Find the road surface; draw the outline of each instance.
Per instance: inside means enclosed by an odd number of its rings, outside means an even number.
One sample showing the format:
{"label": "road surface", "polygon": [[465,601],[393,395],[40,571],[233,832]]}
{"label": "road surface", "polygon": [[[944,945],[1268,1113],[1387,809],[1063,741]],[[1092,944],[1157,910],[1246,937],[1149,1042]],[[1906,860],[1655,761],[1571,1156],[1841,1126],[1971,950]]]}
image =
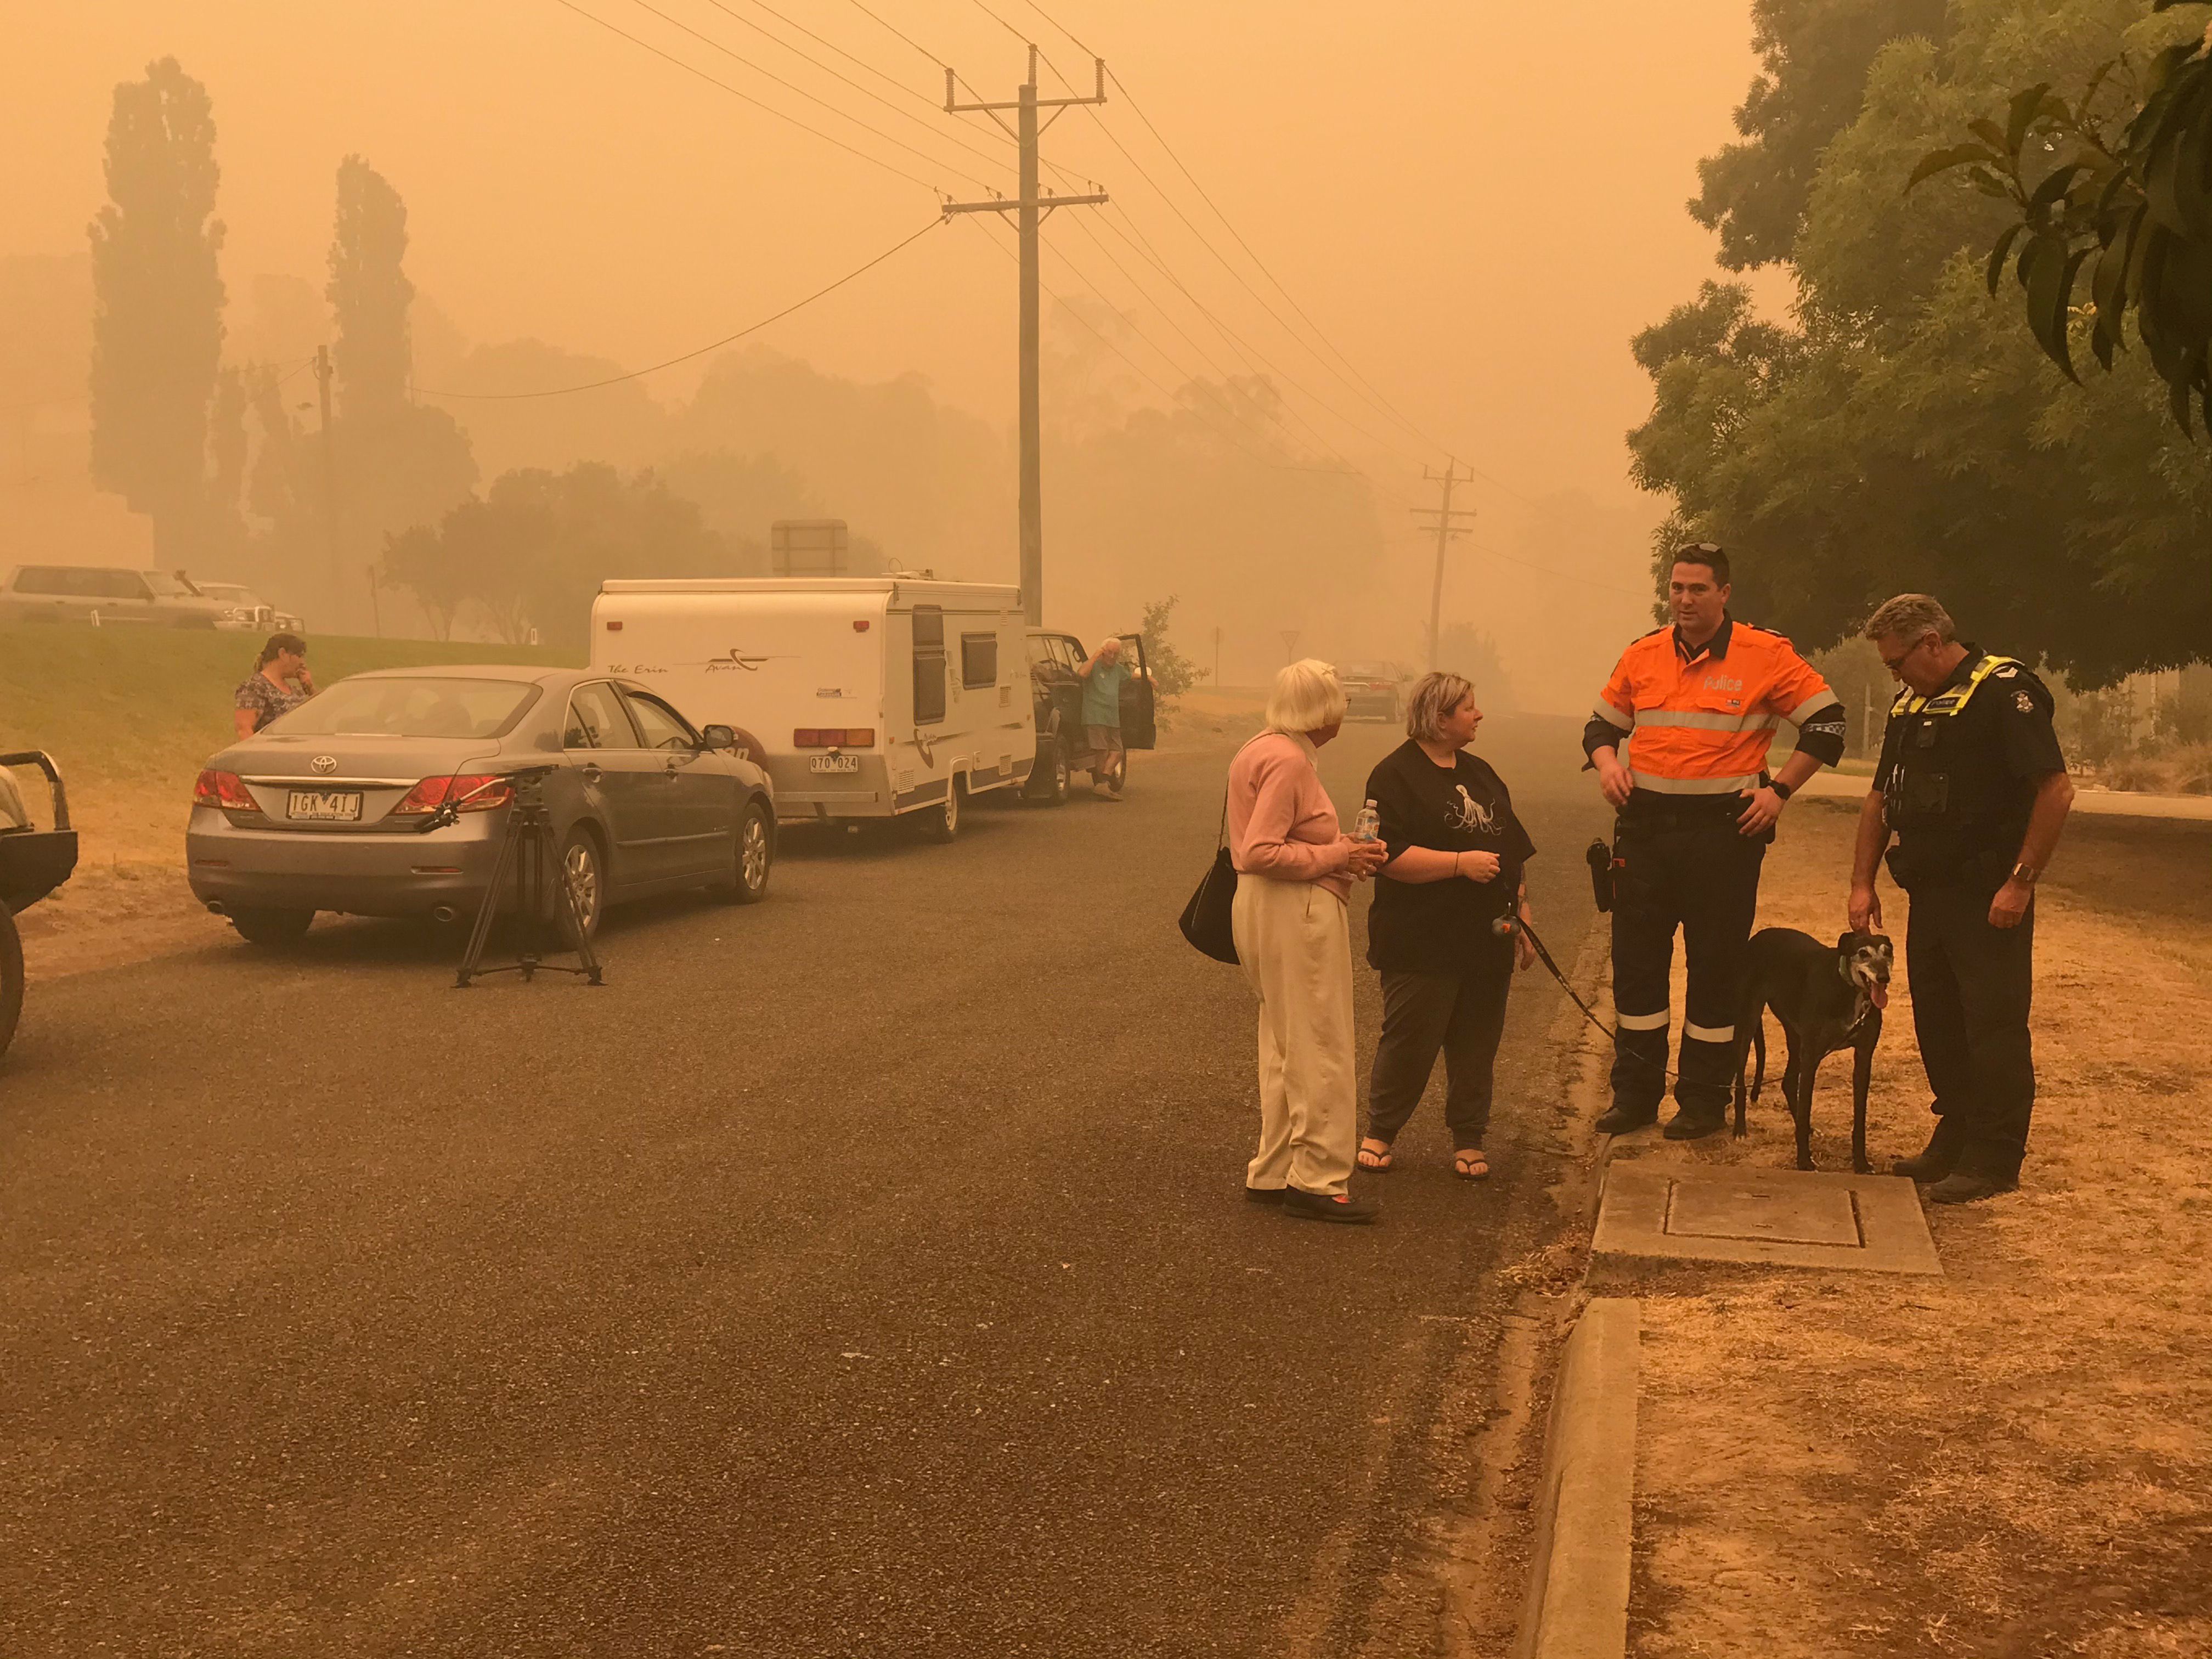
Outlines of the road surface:
{"label": "road surface", "polygon": [[[1548,1225],[1556,988],[1528,976],[1514,997],[1487,1188],[1452,1182],[1433,1099],[1406,1136],[1376,1229],[1302,1225],[1239,1197],[1254,1132],[1251,1001],[1239,975],[1188,950],[1172,921],[1209,856],[1230,742],[1138,758],[1126,802],[976,810],[955,846],[792,836],[765,905],[729,909],[686,897],[611,916],[601,942],[610,981],[451,986],[451,944],[393,924],[325,921],[290,955],[223,946],[38,985],[0,1087],[0,1646],[13,1659],[94,1656],[1077,1656],[1430,1652],[1439,1600],[1433,1528],[1458,1492],[1496,1332],[1494,1271]],[[1542,853],[1531,874],[1540,923],[1569,963],[1592,916],[1579,849],[1603,821],[1566,720],[1521,720],[1483,734]],[[1322,759],[1346,820],[1394,732],[1355,726]],[[1360,969],[1360,1034],[1371,1042],[1378,998]]]}

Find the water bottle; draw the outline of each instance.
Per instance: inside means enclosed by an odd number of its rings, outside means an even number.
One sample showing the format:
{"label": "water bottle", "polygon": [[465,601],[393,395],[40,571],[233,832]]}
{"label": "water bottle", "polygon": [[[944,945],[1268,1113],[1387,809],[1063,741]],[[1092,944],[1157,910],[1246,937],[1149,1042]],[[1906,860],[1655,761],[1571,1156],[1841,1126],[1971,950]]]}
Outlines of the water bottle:
{"label": "water bottle", "polygon": [[1376,802],[1372,799],[1366,800],[1356,817],[1351,837],[1356,842],[1370,842],[1379,840],[1379,811]]}

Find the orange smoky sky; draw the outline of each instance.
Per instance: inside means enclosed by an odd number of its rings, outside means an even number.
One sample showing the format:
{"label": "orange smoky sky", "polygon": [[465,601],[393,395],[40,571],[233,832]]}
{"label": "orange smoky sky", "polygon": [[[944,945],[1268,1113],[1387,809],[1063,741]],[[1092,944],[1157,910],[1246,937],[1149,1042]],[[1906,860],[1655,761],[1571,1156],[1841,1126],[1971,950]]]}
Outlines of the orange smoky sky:
{"label": "orange smoky sky", "polygon": [[[1430,0],[1358,6],[1296,0],[1055,0],[1041,12],[1012,0],[106,0],[19,15],[0,122],[13,179],[0,199],[0,254],[76,252],[103,192],[100,153],[113,86],[171,53],[210,89],[216,113],[233,319],[261,272],[323,281],[337,162],[359,152],[399,189],[410,211],[410,275],[469,341],[534,337],[632,368],[686,351],[793,302],[935,218],[938,188],[963,199],[1016,190],[1013,147],[986,118],[943,115],[944,61],[981,96],[1012,98],[1026,62],[1022,33],[1086,92],[1091,48],[1126,85],[1099,113],[1072,109],[1047,134],[1048,184],[1099,180],[1115,206],[1056,213],[1046,228],[1045,282],[1066,297],[1098,295],[1133,325],[1124,349],[1170,388],[1230,357],[1197,304],[1235,329],[1330,446],[1373,472],[1396,520],[1447,451],[1481,470],[1471,502],[1486,513],[1566,490],[1625,516],[1620,572],[1636,587],[1657,510],[1627,483],[1622,435],[1649,404],[1627,342],[1711,273],[1712,240],[1682,210],[1753,71],[1747,0],[1677,0],[1664,7]],[[974,220],[950,223],[837,294],[754,337],[846,377],[925,376],[941,398],[1004,427],[1014,411],[1015,285],[1006,230]],[[1192,187],[1194,176],[1357,375],[1285,330],[1300,320]],[[666,398],[696,384],[696,364],[647,382]],[[850,149],[777,118],[736,92],[785,111]],[[1141,238],[1175,275],[1163,278],[1130,245]],[[1228,255],[1265,305],[1211,251]]]}

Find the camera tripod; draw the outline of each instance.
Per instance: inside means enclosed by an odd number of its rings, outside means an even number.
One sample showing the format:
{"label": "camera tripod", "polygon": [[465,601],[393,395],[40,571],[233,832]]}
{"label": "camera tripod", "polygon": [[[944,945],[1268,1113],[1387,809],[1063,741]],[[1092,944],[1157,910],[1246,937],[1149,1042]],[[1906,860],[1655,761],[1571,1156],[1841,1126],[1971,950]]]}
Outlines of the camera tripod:
{"label": "camera tripod", "polygon": [[[560,862],[552,820],[542,796],[542,781],[552,769],[541,766],[507,775],[514,793],[504,836],[457,975],[457,988],[467,988],[474,978],[514,971],[527,983],[540,971],[580,975],[593,987],[603,983],[601,967],[586,933],[580,902]],[[516,961],[487,968],[482,965],[484,951],[509,885],[509,874],[523,909],[518,919],[520,943]],[[542,958],[549,908],[558,947],[574,947],[580,966],[547,963]],[[449,823],[458,821],[458,804],[447,803],[436,815]]]}

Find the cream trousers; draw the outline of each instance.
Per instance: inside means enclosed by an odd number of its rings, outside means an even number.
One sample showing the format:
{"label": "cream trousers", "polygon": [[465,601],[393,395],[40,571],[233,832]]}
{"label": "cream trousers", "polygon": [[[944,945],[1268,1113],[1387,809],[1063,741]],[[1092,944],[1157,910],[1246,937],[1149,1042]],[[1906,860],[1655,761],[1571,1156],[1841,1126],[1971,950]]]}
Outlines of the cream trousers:
{"label": "cream trousers", "polygon": [[1248,1166],[1247,1185],[1258,1189],[1290,1185],[1314,1194],[1341,1194],[1354,1167],[1358,1115],[1353,1037],[1353,994],[1347,906],[1317,883],[1273,880],[1246,873],[1240,877],[1232,911],[1233,936],[1242,969],[1259,999],[1258,1070],[1261,1121],[1258,1152]]}

